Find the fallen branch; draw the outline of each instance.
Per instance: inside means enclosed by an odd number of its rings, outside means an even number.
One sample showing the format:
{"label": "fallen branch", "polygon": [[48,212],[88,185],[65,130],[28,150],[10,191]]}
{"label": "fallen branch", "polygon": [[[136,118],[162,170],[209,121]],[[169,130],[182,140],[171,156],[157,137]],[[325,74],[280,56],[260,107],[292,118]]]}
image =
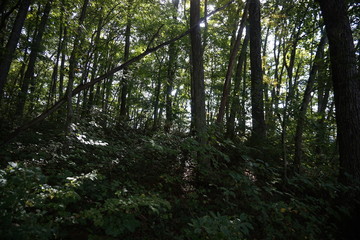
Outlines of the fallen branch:
{"label": "fallen branch", "polygon": [[[184,37],[187,35],[196,27],[207,18],[222,10],[231,4],[235,0],[231,0],[226,4],[221,7],[216,9],[208,14],[204,17],[199,20],[199,22],[191,27],[186,31],[179,35],[152,48],[148,48],[142,53],[134,57],[122,64],[112,69],[106,73],[96,78],[91,81],[84,84],[81,84],[75,88],[72,92],[72,97],[77,95],[82,91],[89,88],[99,82],[111,76],[115,73],[123,69],[131,64],[140,60],[151,53],[152,53],[163,47]],[[19,135],[26,130],[42,121],[58,109],[65,103],[68,101],[66,96],[57,101],[55,104],[46,110],[41,114],[27,123],[18,128],[8,136],[8,137],[4,142],[0,144],[1,147],[9,143]]]}

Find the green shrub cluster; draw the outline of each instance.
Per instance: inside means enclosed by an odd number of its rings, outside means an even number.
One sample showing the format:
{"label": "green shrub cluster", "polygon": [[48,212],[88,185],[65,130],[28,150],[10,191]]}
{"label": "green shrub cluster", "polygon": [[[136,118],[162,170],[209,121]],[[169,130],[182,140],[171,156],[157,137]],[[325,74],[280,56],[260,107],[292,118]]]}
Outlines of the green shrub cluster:
{"label": "green shrub cluster", "polygon": [[[350,187],[339,184],[333,176],[324,174],[315,176],[312,172],[295,175],[286,179],[282,175],[283,170],[276,158],[269,157],[277,153],[264,154],[260,151],[235,142],[219,138],[209,139],[209,145],[203,148],[192,138],[178,134],[147,134],[132,130],[110,130],[84,123],[75,125],[71,149],[64,151],[62,141],[52,139],[46,134],[33,133],[37,144],[18,141],[2,151],[1,155],[11,159],[6,166],[0,170],[0,235],[2,239],[152,239],[202,240],[209,239],[347,239],[346,231],[348,223],[353,223],[355,212],[359,205],[359,188],[355,186]],[[197,158],[199,151],[205,153],[212,165],[211,170],[203,171],[198,167]]]}

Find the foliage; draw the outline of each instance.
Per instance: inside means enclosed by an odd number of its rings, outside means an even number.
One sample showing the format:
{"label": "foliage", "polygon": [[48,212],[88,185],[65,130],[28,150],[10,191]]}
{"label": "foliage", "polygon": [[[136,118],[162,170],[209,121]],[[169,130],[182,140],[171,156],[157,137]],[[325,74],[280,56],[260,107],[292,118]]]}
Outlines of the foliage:
{"label": "foliage", "polygon": [[253,228],[251,224],[246,221],[247,217],[244,213],[239,216],[231,217],[227,216],[223,216],[218,213],[209,212],[211,213],[202,217],[191,220],[191,223],[189,223],[190,229],[185,230],[188,238],[196,240],[197,239],[227,239],[232,240],[239,239],[246,239],[250,232]]}
{"label": "foliage", "polygon": [[[34,132],[34,138],[40,137],[38,144],[26,143],[20,150],[17,142],[5,151],[10,152],[17,148],[16,154],[28,160],[23,163],[13,161],[1,170],[1,234],[4,239],[53,239],[72,238],[105,239],[302,239],[338,239],[343,232],[341,222],[350,221],[359,201],[343,201],[345,195],[354,200],[359,191],[358,187],[348,187],[339,183],[330,175],[314,175],[310,170],[308,175],[297,175],[284,182],[281,176],[282,168],[277,168],[274,160],[263,161],[257,158],[262,155],[259,151],[236,142],[219,138],[204,149],[213,163],[213,171],[204,173],[196,171],[196,154],[201,148],[191,137],[163,134],[145,135],[138,131],[130,130],[119,130],[109,133],[107,128],[85,123],[77,123],[73,141],[74,147],[65,154],[61,149],[62,144],[53,140],[49,145],[47,140],[52,134]],[[34,155],[28,151],[28,145],[34,150],[43,154]],[[97,140],[108,145],[96,144]],[[79,139],[79,134],[85,137]]]}

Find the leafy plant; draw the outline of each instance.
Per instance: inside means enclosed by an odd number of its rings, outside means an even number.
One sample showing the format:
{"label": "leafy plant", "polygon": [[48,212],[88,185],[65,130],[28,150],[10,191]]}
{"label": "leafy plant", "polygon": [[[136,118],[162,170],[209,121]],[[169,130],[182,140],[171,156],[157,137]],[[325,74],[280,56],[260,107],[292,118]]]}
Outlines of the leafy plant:
{"label": "leafy plant", "polygon": [[247,214],[241,214],[238,216],[231,216],[222,215],[218,212],[216,213],[210,212],[209,214],[202,217],[196,218],[191,220],[191,223],[189,223],[189,228],[185,230],[186,235],[189,239],[198,240],[204,239],[235,240],[248,239],[251,230],[253,230],[253,226],[247,221]]}

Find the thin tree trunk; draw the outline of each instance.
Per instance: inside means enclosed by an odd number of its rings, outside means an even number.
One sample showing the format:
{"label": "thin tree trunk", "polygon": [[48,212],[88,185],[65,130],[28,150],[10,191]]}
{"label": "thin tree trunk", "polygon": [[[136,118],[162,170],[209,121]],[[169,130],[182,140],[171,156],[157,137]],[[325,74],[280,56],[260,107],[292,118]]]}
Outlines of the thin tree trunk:
{"label": "thin tree trunk", "polygon": [[332,87],[330,81],[329,83],[330,78],[328,78],[326,74],[321,74],[320,78],[321,78],[326,81],[321,81],[319,82],[318,93],[318,112],[317,110],[318,116],[317,126],[316,139],[316,144],[317,142],[315,149],[316,154],[320,157],[324,152],[323,150],[326,143],[326,139],[328,139],[326,136],[327,125],[325,124],[326,114],[326,109],[328,105],[331,87]]}
{"label": "thin tree trunk", "polygon": [[56,99],[56,94],[58,78],[59,66],[60,59],[62,51],[63,45],[63,20],[63,11],[61,14],[60,20],[59,39],[55,62],[53,71],[51,79],[51,83],[48,97],[47,104],[48,106],[52,104]]}
{"label": "thin tree trunk", "polygon": [[[265,104],[264,102],[265,108],[264,107],[265,113],[265,124],[269,123],[272,118],[272,106],[270,102],[269,95],[269,84],[268,82],[264,82],[264,94]],[[267,28],[265,38],[263,42],[262,51],[262,55],[263,63],[262,68],[263,66],[263,75],[267,76],[266,75],[266,60],[267,52],[266,54],[267,48],[268,40],[270,32],[270,24]]]}
{"label": "thin tree trunk", "polygon": [[[230,114],[229,118],[227,122],[227,136],[232,140],[235,136],[235,120],[236,116],[240,111],[240,88],[241,80],[245,81],[245,78],[242,79],[244,61],[246,61],[246,53],[248,46],[249,38],[249,34],[246,34],[245,38],[244,39],[242,47],[238,60],[235,78],[234,79],[234,84],[233,97],[231,103]],[[246,116],[241,116],[244,117]]]}
{"label": "thin tree trunk", "polygon": [[64,95],[64,87],[65,69],[66,56],[67,48],[67,28],[68,27],[64,26],[64,34],[62,42],[62,46],[61,61],[60,67],[59,82],[59,91],[58,89],[59,95],[59,99],[61,99]]}
{"label": "thin tree trunk", "polygon": [[[128,70],[126,67],[123,71],[122,86],[121,94],[120,113],[120,121],[124,121],[126,119],[127,113],[127,96],[129,93],[129,89],[127,76]],[[127,23],[125,31],[125,37],[124,62],[125,62],[129,59],[130,47],[131,25],[132,27],[131,18],[131,14],[132,0],[131,0],[127,3],[129,4],[128,9],[127,19]]]}
{"label": "thin tree trunk", "polygon": [[[290,60],[288,65],[286,59],[287,50],[285,46],[285,42],[283,42],[283,64],[288,76],[288,80],[287,93],[285,98],[285,102],[283,110],[283,118],[281,123],[282,129],[281,138],[282,152],[284,164],[284,177],[286,180],[288,173],[287,146],[286,142],[287,138],[287,128],[289,116],[289,108],[290,102],[293,98],[294,89],[293,88],[293,70],[295,62],[296,52],[297,45],[299,40],[301,24],[293,29],[292,39],[294,38],[290,55]],[[279,84],[278,89],[279,93],[281,87]]]}
{"label": "thin tree trunk", "polygon": [[298,116],[297,121],[295,136],[295,147],[294,168],[294,172],[299,173],[300,171],[300,167],[302,159],[302,140],[303,134],[306,115],[307,109],[311,99],[311,94],[313,90],[314,85],[317,73],[319,70],[320,61],[323,61],[324,52],[324,48],[326,43],[326,39],[325,35],[323,35],[318,46],[315,58],[314,59],[313,65],[311,69],[306,87]]}
{"label": "thin tree trunk", "polygon": [[[241,93],[241,105],[240,124],[239,122],[240,127],[239,129],[242,136],[245,136],[246,132],[246,116],[247,112],[246,109],[246,101],[248,96],[247,91],[247,84],[246,79],[247,81],[247,62],[245,59],[243,69],[243,77]],[[247,27],[247,34],[249,37],[249,27]],[[245,57],[243,58],[247,59],[247,51],[245,53]]]}
{"label": "thin tree trunk", "polygon": [[226,74],[224,83],[222,96],[218,114],[217,117],[217,124],[220,125],[222,124],[225,112],[225,108],[226,108],[230,91],[231,79],[233,71],[236,61],[236,57],[238,53],[240,47],[241,39],[246,22],[247,18],[248,8],[248,2],[247,2],[244,8],[243,15],[241,20],[240,25],[233,48],[231,50]]}
{"label": "thin tree trunk", "polygon": [[[91,77],[90,81],[94,79],[95,79],[99,66],[98,67],[99,59],[99,48],[101,32],[102,31],[103,19],[104,18],[100,17],[97,28],[96,33],[94,44],[95,50],[94,48],[93,63],[91,73]],[[94,103],[94,86],[91,86],[89,90],[88,98],[85,105],[85,112],[90,112]],[[102,9],[100,11],[102,14]]]}
{"label": "thin tree trunk", "polygon": [[[169,45],[168,54],[169,58],[168,63],[167,75],[166,90],[165,101],[166,101],[165,105],[166,115],[164,130],[167,133],[169,133],[173,123],[173,116],[172,103],[173,99],[172,94],[174,82],[176,74],[177,64],[177,48],[176,43],[172,43]],[[177,17],[178,5],[179,1],[173,1],[174,8],[176,12],[173,17],[174,21]],[[207,42],[205,41],[205,36],[204,38],[204,42]],[[206,7],[205,10],[206,12]]]}
{"label": "thin tree trunk", "polygon": [[31,82],[33,82],[35,66],[36,60],[41,48],[42,41],[46,26],[49,16],[51,9],[51,5],[54,0],[48,0],[45,6],[41,20],[37,30],[37,34],[33,40],[31,48],[31,51],[28,64],[19,94],[17,103],[16,112],[17,117],[22,118],[27,97],[29,88]]}
{"label": "thin tree trunk", "polygon": [[69,76],[66,94],[67,98],[67,116],[66,123],[65,136],[69,136],[71,133],[71,125],[73,117],[72,94],[73,90],[73,86],[75,78],[75,69],[77,68],[77,64],[79,51],[80,41],[82,33],[82,25],[84,21],[89,0],[84,0],[80,15],[78,25],[79,23],[79,27],[77,28],[76,35],[74,40],[73,49],[70,56],[69,63]]}
{"label": "thin tree trunk", "polygon": [[172,101],[173,103],[172,95],[173,87],[176,74],[177,62],[177,48],[175,44],[176,43],[173,43],[169,45],[169,58],[167,75],[166,94],[165,101],[166,99],[166,107],[165,105],[166,113],[166,119],[164,128],[165,132],[169,133],[172,126],[173,118]]}
{"label": "thin tree trunk", "polygon": [[163,61],[159,60],[159,68],[158,72],[157,77],[156,76],[157,81],[155,89],[155,97],[154,106],[153,119],[153,123],[152,130],[155,131],[157,130],[159,125],[158,122],[159,109],[160,95],[162,83],[161,75],[162,69],[162,62]]}

